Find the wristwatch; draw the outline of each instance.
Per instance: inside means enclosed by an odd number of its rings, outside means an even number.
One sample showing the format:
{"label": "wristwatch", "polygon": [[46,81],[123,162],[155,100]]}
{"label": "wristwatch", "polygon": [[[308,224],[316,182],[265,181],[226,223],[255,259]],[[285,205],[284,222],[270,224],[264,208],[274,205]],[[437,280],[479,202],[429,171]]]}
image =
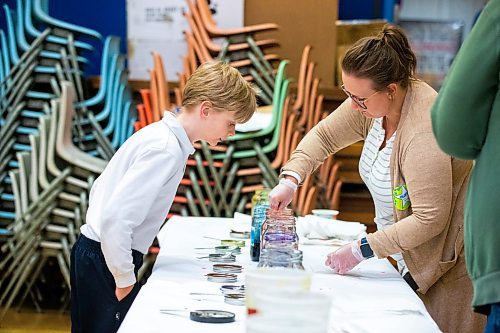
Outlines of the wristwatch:
{"label": "wristwatch", "polygon": [[360,246],[361,253],[365,259],[371,258],[374,257],[374,254],[372,249],[367,241],[366,237],[364,237],[361,239]]}

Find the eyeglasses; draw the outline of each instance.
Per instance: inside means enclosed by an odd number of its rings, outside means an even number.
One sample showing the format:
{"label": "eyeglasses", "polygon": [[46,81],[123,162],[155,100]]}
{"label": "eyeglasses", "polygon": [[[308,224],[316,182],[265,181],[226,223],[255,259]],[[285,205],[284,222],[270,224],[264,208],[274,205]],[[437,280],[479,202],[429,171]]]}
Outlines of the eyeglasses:
{"label": "eyeglasses", "polygon": [[367,106],[365,104],[366,101],[373,96],[380,92],[381,91],[377,91],[365,98],[361,98],[354,95],[347,90],[346,90],[344,85],[342,85],[341,88],[346,94],[346,95],[354,101],[357,105],[366,110],[367,108]]}

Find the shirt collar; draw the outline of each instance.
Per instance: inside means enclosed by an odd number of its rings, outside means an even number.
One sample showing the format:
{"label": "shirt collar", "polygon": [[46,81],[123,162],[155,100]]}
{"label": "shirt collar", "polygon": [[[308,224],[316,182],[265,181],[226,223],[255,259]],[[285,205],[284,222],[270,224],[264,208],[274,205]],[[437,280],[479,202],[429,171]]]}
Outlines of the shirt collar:
{"label": "shirt collar", "polygon": [[189,139],[185,130],[180,123],[174,113],[166,111],[161,121],[166,124],[171,130],[177,138],[180,144],[181,149],[186,156],[194,153],[195,149]]}

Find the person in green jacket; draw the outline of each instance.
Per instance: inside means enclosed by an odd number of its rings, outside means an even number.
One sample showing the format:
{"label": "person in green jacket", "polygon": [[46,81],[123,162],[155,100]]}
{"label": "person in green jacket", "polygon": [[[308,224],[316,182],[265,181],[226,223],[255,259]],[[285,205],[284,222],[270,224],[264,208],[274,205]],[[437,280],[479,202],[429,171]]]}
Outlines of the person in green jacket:
{"label": "person in green jacket", "polygon": [[488,320],[485,332],[500,332],[500,204],[499,200],[500,188],[500,6],[500,0],[491,0],[485,7],[454,61],[432,109],[433,130],[439,145],[444,152],[461,159],[476,160],[470,182],[466,201],[464,229],[466,264],[474,289],[473,305],[476,311],[488,315]]}

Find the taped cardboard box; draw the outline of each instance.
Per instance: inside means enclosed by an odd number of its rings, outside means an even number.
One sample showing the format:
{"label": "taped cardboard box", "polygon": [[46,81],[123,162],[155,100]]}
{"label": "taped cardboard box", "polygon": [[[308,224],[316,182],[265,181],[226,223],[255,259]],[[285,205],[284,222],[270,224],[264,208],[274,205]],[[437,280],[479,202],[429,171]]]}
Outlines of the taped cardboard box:
{"label": "taped cardboard box", "polygon": [[376,35],[381,31],[383,27],[387,22],[384,20],[355,20],[343,21],[345,20],[336,20],[337,37],[336,60],[336,77],[335,82],[338,87],[342,84],[341,69],[341,63],[344,56],[348,49],[358,40],[365,37]]}
{"label": "taped cardboard box", "polygon": [[321,79],[320,87],[329,88],[334,87],[335,70],[336,64],[335,60],[336,36],[336,30],[335,23],[338,17],[338,0],[325,1],[321,0],[295,1],[285,0],[245,0],[245,25],[251,25],[266,22],[273,22],[280,26],[279,31],[266,34],[259,34],[258,38],[277,38],[281,46],[272,52],[280,55],[281,59],[287,59],[291,61],[287,69],[288,77],[298,78],[301,55],[304,48],[307,44],[312,46],[311,58],[317,65],[315,75]]}

